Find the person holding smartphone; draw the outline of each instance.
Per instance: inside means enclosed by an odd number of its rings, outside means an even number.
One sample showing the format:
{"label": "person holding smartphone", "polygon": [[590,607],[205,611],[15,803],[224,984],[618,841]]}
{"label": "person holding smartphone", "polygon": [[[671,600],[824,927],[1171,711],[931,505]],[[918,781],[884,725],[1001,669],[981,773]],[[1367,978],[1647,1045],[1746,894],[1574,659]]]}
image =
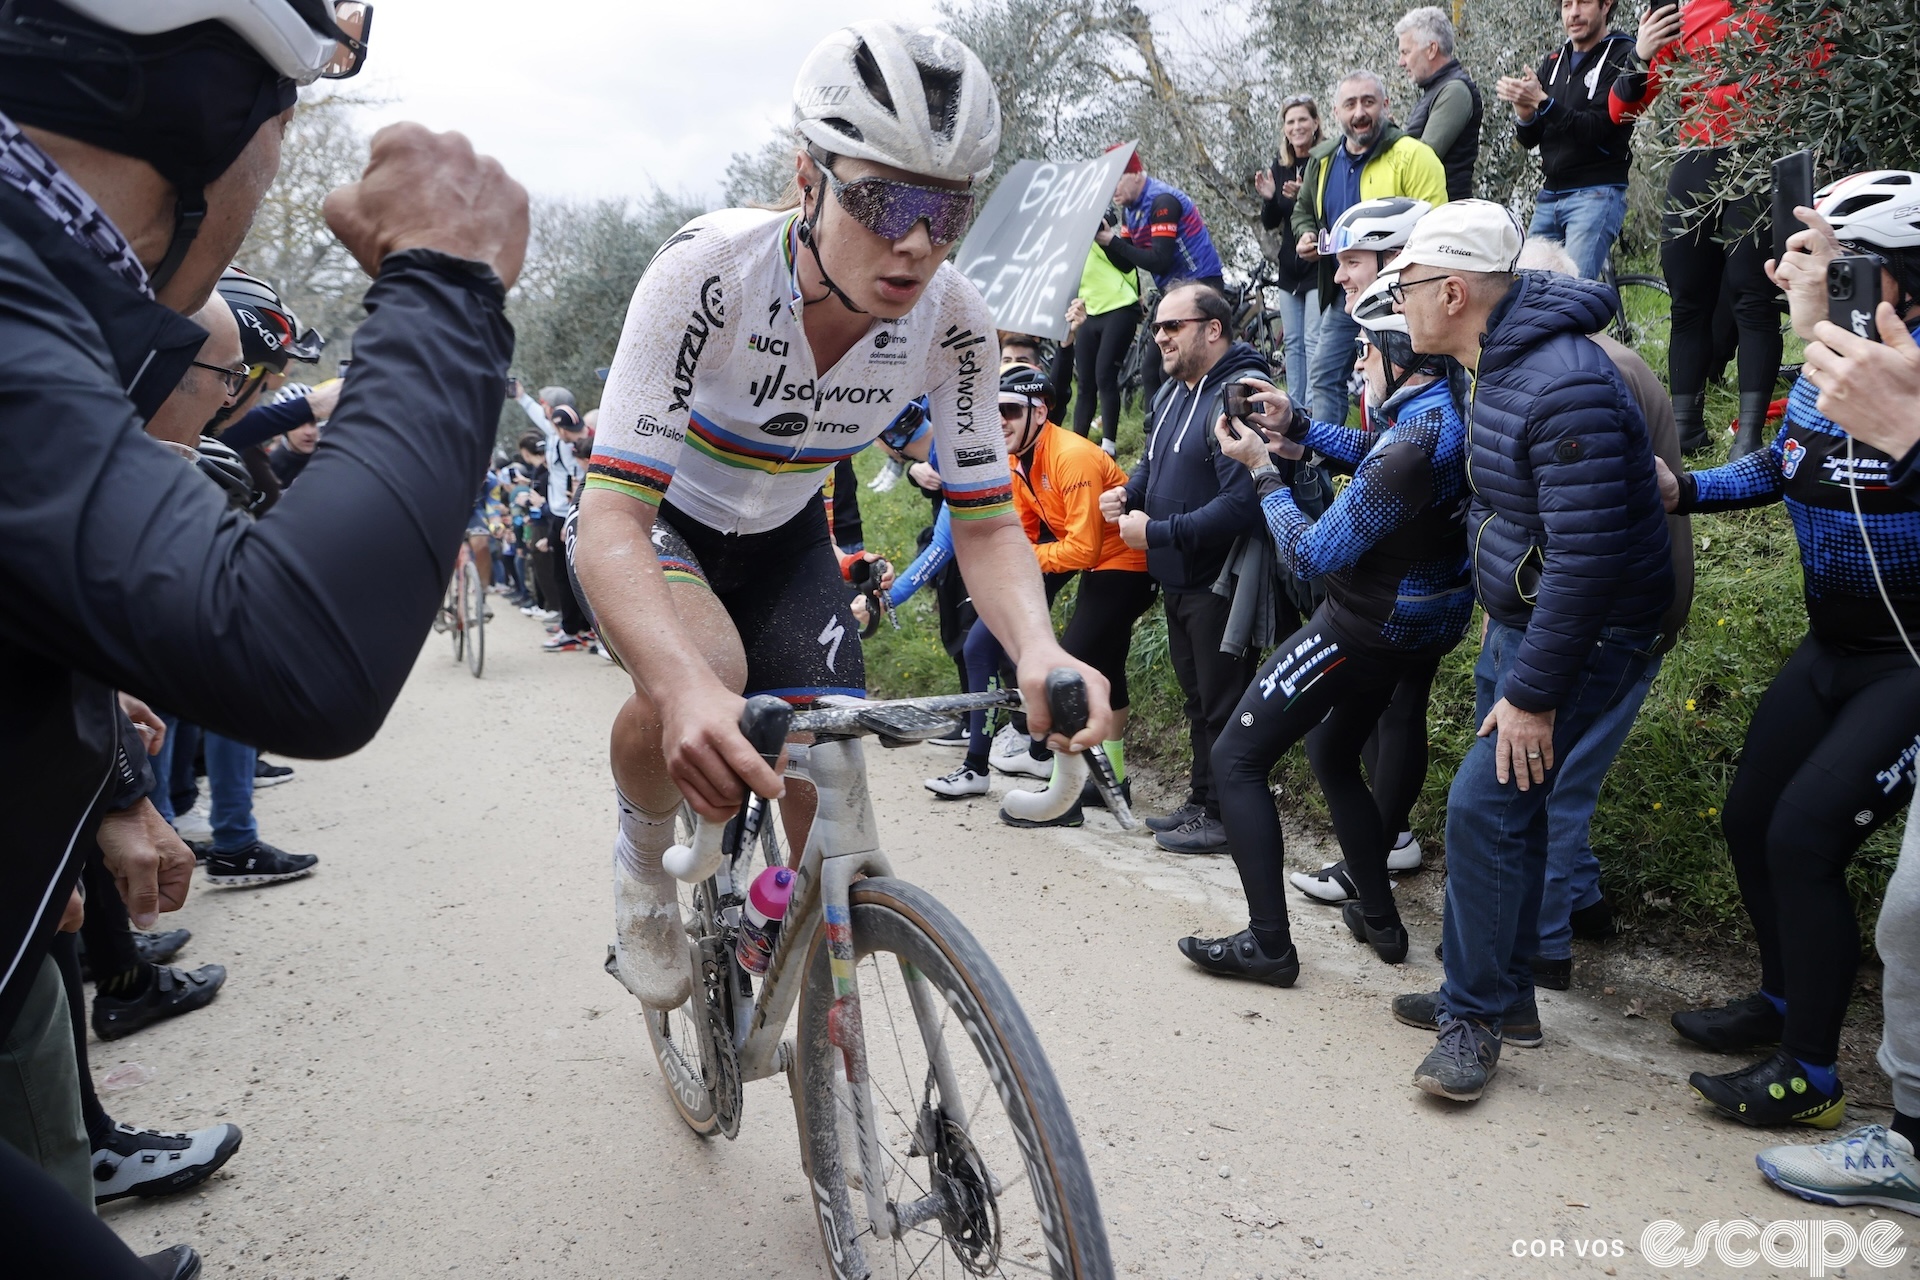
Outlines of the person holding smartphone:
{"label": "person holding smartphone", "polygon": [[[1794,525],[1804,576],[1809,632],[1775,678],[1754,712],[1721,818],[1729,852],[1761,954],[1760,990],[1718,1009],[1676,1012],[1671,1025],[1689,1041],[1722,1053],[1772,1052],[1752,1065],[1720,1075],[1692,1074],[1694,1090],[1729,1116],[1755,1126],[1800,1124],[1833,1129],[1845,1119],[1845,1093],[1836,1073],[1839,1039],[1861,950],[1855,912],[1845,877],[1851,859],[1871,833],[1903,810],[1914,790],[1920,694],[1920,498],[1892,484],[1895,458],[1847,433],[1819,409],[1820,389],[1804,374],[1789,394],[1785,422],[1771,444],[1712,471],[1660,476],[1664,503],[1672,511],[1705,513],[1785,502]],[[1917,173],[1878,171],[1854,175],[1819,192],[1813,209],[1794,210],[1808,228],[1788,240],[1789,253],[1768,272],[1787,292],[1796,331],[1814,338],[1827,318],[1832,266],[1846,253],[1852,266],[1877,266],[1879,287],[1905,327],[1908,343],[1920,326],[1920,231],[1913,226]]]}

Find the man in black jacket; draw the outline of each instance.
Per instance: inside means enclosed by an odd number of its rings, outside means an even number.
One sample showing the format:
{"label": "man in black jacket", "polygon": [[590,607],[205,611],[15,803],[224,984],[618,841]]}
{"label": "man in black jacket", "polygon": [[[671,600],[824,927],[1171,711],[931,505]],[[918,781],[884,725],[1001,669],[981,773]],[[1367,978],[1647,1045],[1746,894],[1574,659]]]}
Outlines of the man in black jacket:
{"label": "man in black jacket", "polygon": [[1209,767],[1213,743],[1258,667],[1258,651],[1234,655],[1221,650],[1231,601],[1212,589],[1238,537],[1265,527],[1248,470],[1219,452],[1211,427],[1219,416],[1222,387],[1242,375],[1268,379],[1268,364],[1251,346],[1232,340],[1230,307],[1219,291],[1207,284],[1187,284],[1170,290],[1160,303],[1152,326],[1167,379],[1148,411],[1147,448],[1126,484],[1109,490],[1102,497],[1103,515],[1116,522],[1127,545],[1147,551],[1148,571],[1162,588],[1170,656],[1183,691],[1191,741],[1190,792],[1186,803],[1170,815],[1146,819],[1161,848],[1183,853],[1225,853],[1229,850]]}
{"label": "man in black jacket", "polygon": [[[494,432],[512,338],[501,307],[525,256],[526,193],[461,137],[398,124],[376,134],[366,178],[328,198],[328,223],[375,279],[350,384],[298,492],[256,523],[229,512],[222,492],[141,430],[207,337],[184,316],[204,304],[273,179],[296,88],[343,58],[354,66],[365,50],[332,23],[332,7],[279,0],[287,19],[258,47],[218,20],[151,35],[111,29],[51,0],[15,0],[0,31],[0,387],[0,432],[9,460],[0,489],[0,699],[10,731],[0,737],[0,803],[10,826],[0,861],[0,1033],[11,1027],[41,974],[51,932],[132,757],[116,687],[231,736],[301,756],[337,756],[366,743],[399,693],[437,606]],[[44,1215],[9,1217],[10,1261],[49,1274],[150,1275],[105,1229],[59,1221],[50,1203]],[[131,907],[151,893],[158,858],[107,848]],[[0,1162],[0,1203],[39,1205],[47,1185],[10,1156]],[[83,1263],[56,1250],[94,1249]],[[115,109],[138,91],[138,113]]]}
{"label": "man in black jacket", "polygon": [[1607,29],[1616,0],[1562,0],[1560,11],[1567,40],[1543,60],[1538,69],[1499,79],[1495,94],[1513,107],[1516,137],[1522,147],[1539,151],[1543,178],[1528,235],[1563,242],[1584,279],[1602,279],[1612,245],[1625,221],[1633,118],[1615,124],[1609,108],[1610,87],[1621,73],[1638,65],[1633,36]]}
{"label": "man in black jacket", "polygon": [[1583,280],[1515,270],[1523,238],[1510,212],[1490,201],[1451,202],[1422,219],[1395,265],[1393,292],[1418,351],[1453,356],[1476,373],[1468,430],[1474,588],[1489,619],[1476,672],[1478,738],[1457,771],[1448,799],[1443,988],[1396,998],[1394,1017],[1441,1033],[1413,1079],[1422,1090],[1456,1101],[1477,1100],[1494,1072],[1503,1043],[1534,1047],[1541,1035],[1532,974],[1548,845],[1548,799],[1559,776],[1555,767],[1641,679],[1652,660],[1674,585],[1668,537],[1646,424],[1615,364],[1588,337],[1612,319],[1612,290]]}

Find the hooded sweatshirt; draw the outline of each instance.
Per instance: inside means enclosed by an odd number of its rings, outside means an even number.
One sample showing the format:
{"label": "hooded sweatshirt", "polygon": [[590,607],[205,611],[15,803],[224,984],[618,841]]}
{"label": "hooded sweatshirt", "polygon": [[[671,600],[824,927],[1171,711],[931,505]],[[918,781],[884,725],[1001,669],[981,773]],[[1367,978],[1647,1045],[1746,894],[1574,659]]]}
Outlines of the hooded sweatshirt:
{"label": "hooded sweatshirt", "polygon": [[1149,409],[1146,450],[1127,481],[1127,507],[1147,513],[1147,571],[1170,593],[1210,590],[1237,538],[1243,533],[1264,528],[1259,502],[1247,468],[1220,452],[1213,432],[1224,386],[1242,376],[1271,379],[1268,363],[1252,346],[1236,342],[1193,387],[1170,377]]}

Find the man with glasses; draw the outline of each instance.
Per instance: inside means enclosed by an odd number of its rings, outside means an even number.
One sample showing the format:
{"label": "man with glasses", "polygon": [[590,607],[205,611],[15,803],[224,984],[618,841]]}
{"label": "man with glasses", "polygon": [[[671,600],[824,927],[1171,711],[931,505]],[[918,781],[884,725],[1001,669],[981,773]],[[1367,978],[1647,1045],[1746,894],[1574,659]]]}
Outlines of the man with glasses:
{"label": "man with glasses", "polygon": [[1360,201],[1405,196],[1439,207],[1448,201],[1446,174],[1436,153],[1423,142],[1408,136],[1388,119],[1389,97],[1380,76],[1369,70],[1357,69],[1344,76],[1334,90],[1334,113],[1340,134],[1312,149],[1291,220],[1300,259],[1318,263],[1318,296],[1323,313],[1311,370],[1311,409],[1314,420],[1343,426],[1348,418],[1350,378],[1359,331],[1346,309],[1345,296],[1335,280],[1337,264],[1326,238],[1343,213]]}
{"label": "man with glasses", "polygon": [[1166,293],[1151,325],[1167,381],[1148,409],[1145,452],[1125,485],[1108,489],[1101,499],[1104,516],[1117,522],[1126,545],[1147,551],[1147,569],[1163,591],[1170,656],[1184,695],[1191,744],[1190,787],[1186,802],[1170,814],[1146,819],[1160,847],[1178,853],[1226,854],[1229,848],[1209,765],[1213,744],[1258,666],[1259,652],[1251,648],[1237,655],[1221,650],[1232,600],[1212,590],[1238,538],[1263,527],[1258,498],[1246,468],[1220,452],[1211,427],[1221,413],[1222,389],[1242,376],[1269,380],[1270,368],[1254,347],[1233,340],[1230,305],[1218,290],[1207,284],[1187,284]]}
{"label": "man with glasses", "polygon": [[1449,795],[1443,987],[1395,999],[1393,1015],[1403,1023],[1438,1030],[1440,1039],[1415,1072],[1416,1087],[1453,1101],[1476,1101],[1494,1072],[1503,1043],[1531,1047],[1542,1041],[1532,973],[1548,847],[1548,802],[1561,763],[1645,674],[1675,589],[1669,542],[1646,424],[1614,362],[1590,339],[1614,314],[1612,290],[1584,280],[1516,269],[1523,236],[1510,211],[1492,202],[1469,200],[1447,205],[1423,217],[1395,265],[1391,290],[1418,351],[1454,357],[1476,374],[1467,427],[1474,587],[1488,620],[1476,673],[1478,737],[1457,772]]}

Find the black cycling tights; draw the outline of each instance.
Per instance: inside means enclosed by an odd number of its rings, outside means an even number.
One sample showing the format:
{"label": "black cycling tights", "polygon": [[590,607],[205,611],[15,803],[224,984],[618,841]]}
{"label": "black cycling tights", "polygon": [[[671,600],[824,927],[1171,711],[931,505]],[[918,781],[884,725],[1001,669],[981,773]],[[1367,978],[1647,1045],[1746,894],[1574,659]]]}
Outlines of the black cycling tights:
{"label": "black cycling tights", "polygon": [[1075,341],[1075,369],[1078,395],[1074,403],[1072,429],[1082,437],[1089,435],[1097,400],[1105,438],[1116,438],[1121,407],[1120,375],[1141,316],[1137,306],[1126,306],[1086,318]]}
{"label": "black cycling tights", "polygon": [[1760,943],[1763,990],[1787,999],[1784,1050],[1813,1066],[1834,1063],[1860,951],[1855,911],[1845,881],[1846,868],[1856,850],[1879,825],[1904,809],[1912,793],[1916,753],[1920,753],[1920,674],[1908,655],[1845,653],[1809,635],[1770,685],[1752,719],[1725,807],[1723,828],[1743,898]]}
{"label": "black cycling tights", "polygon": [[1758,194],[1730,204],[1709,202],[1706,194],[1717,178],[1722,153],[1714,148],[1682,152],[1670,174],[1660,256],[1663,274],[1671,291],[1670,390],[1676,397],[1701,395],[1714,363],[1714,316],[1725,286],[1738,332],[1738,388],[1743,393],[1771,394],[1778,376],[1783,344],[1778,291],[1765,275],[1763,263],[1772,256],[1770,222]]}
{"label": "black cycling tights", "polygon": [[1367,776],[1390,842],[1409,829],[1410,813],[1424,786],[1429,760],[1427,712],[1437,666],[1423,663],[1405,671],[1363,752]]}
{"label": "black cycling tights", "polygon": [[1212,749],[1212,777],[1228,839],[1248,900],[1251,927],[1274,939],[1287,936],[1283,834],[1267,778],[1290,746],[1305,737],[1310,765],[1326,799],[1337,838],[1366,915],[1397,918],[1386,863],[1394,833],[1385,830],[1380,809],[1361,772],[1361,751],[1410,665],[1420,664],[1431,673],[1434,656],[1384,654],[1356,650],[1317,615],[1299,631],[1279,644],[1238,703]]}
{"label": "black cycling tights", "polygon": [[1110,706],[1116,711],[1130,707],[1126,668],[1134,622],[1151,606],[1155,597],[1155,581],[1144,571],[1114,570],[1087,570],[1080,575],[1074,611],[1061,636],[1061,647],[1070,655],[1088,663],[1107,677],[1110,685]]}

